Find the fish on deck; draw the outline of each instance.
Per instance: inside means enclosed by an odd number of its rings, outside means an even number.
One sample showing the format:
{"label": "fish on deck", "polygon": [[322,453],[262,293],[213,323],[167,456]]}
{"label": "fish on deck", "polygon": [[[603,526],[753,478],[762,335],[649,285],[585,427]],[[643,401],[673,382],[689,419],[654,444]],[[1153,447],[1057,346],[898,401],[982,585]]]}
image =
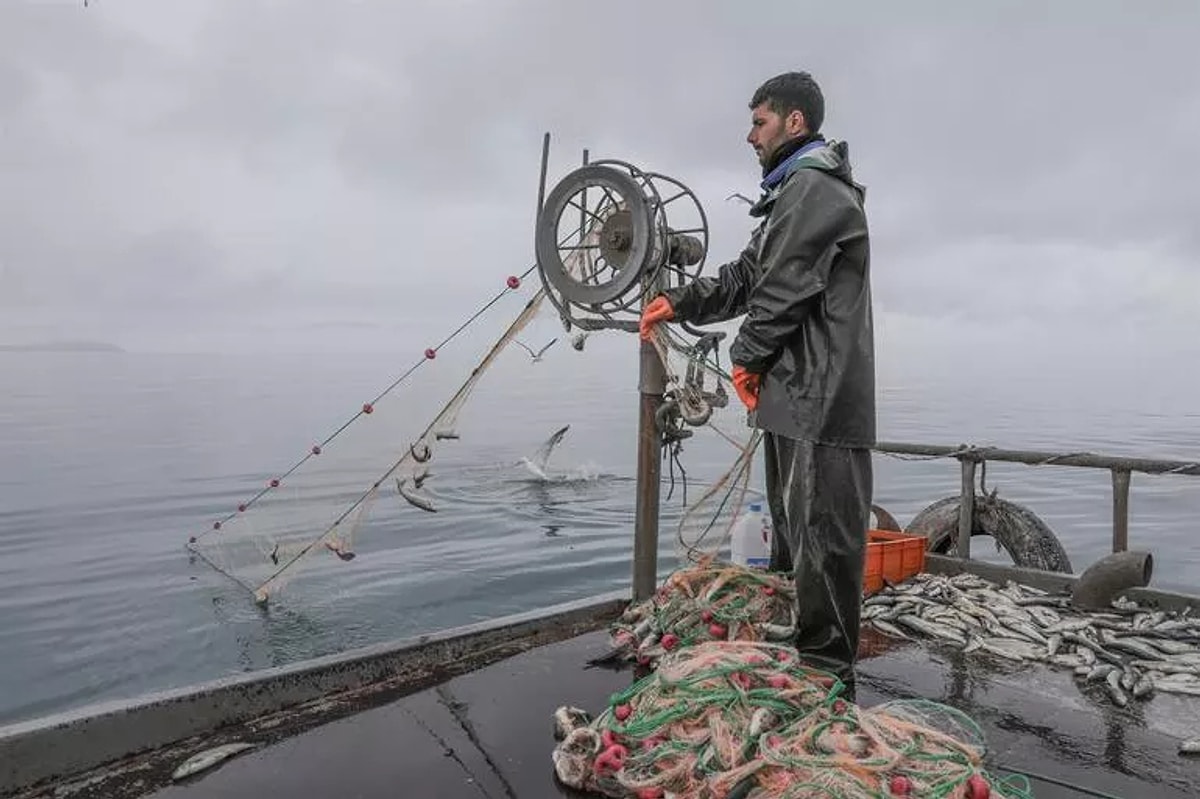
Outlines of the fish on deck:
{"label": "fish on deck", "polygon": [[179,781],[208,770],[220,763],[239,754],[257,748],[258,744],[242,742],[236,742],[205,750],[189,758],[172,773],[172,781]]}

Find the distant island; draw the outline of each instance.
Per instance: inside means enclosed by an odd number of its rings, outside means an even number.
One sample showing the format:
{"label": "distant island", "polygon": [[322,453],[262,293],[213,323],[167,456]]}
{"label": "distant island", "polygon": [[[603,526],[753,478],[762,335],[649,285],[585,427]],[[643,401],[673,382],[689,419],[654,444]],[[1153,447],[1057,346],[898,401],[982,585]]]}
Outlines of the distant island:
{"label": "distant island", "polygon": [[25,344],[0,344],[0,352],[103,352],[122,353],[126,351],[119,346],[105,342],[78,341],[54,341],[48,342]]}

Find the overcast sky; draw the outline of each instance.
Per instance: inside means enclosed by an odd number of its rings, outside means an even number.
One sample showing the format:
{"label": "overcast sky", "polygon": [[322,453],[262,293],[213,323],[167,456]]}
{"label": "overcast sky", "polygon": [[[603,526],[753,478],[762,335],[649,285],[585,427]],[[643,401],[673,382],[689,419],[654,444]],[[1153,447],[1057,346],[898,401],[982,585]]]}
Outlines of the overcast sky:
{"label": "overcast sky", "polygon": [[734,190],[754,195],[759,173],[746,137],[749,97],[761,81],[783,70],[808,69],[826,90],[828,137],[848,140],[858,179],[867,185],[878,330],[892,357],[914,358],[949,335],[1018,354],[1032,342],[1062,341],[1100,354],[1114,340],[1188,349],[1200,325],[1200,49],[1200,6],[1193,2],[1123,3],[1005,3],[1001,12],[947,3],[657,2],[566,3],[561,0],[325,1],[191,0],[2,0],[0,9],[0,342],[72,337],[109,340],[131,349],[232,349],[322,345],[363,349],[413,323],[448,329],[532,259],[532,227],[542,132],[553,133],[551,181],[572,169],[583,148],[676,176],[697,190],[713,222],[712,267],[738,253],[751,226],[743,205],[723,199]]}

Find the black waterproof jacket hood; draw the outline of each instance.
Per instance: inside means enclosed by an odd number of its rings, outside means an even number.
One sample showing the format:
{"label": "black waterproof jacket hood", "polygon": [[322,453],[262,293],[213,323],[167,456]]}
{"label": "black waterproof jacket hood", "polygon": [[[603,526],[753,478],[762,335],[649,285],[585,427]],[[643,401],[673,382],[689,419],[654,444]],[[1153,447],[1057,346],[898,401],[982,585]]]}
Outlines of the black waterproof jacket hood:
{"label": "black waterproof jacket hood", "polygon": [[868,225],[863,207],[865,189],[853,180],[846,143],[831,141],[806,150],[788,164],[782,181],[769,188],[750,213],[763,219],[738,259],[721,267],[715,277],[700,277],[691,283],[665,292],[679,320],[704,325],[746,315],[729,351],[732,363],[763,375],[757,408],[750,416],[750,425],[782,436],[829,445],[871,448],[876,442],[875,372]]}

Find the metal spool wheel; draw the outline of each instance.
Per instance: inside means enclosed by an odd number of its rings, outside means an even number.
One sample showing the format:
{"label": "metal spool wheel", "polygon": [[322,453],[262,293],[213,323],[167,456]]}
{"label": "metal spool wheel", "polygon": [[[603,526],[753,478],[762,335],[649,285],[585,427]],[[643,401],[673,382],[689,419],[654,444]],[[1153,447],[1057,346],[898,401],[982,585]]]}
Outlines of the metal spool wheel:
{"label": "metal spool wheel", "polygon": [[[662,226],[667,227],[668,206],[683,200],[670,211],[673,220],[678,226],[683,219],[683,227],[668,229],[670,234],[691,236],[699,243],[700,253],[699,259],[689,264],[690,270],[681,265],[668,267],[674,276],[674,285],[682,286],[699,276],[705,265],[709,247],[709,231],[707,217],[699,200],[691,189],[679,181],[663,174],[650,172],[645,174],[652,184],[656,182],[669,185],[671,191],[663,191],[662,187],[655,186],[660,201],[657,207]],[[696,218],[688,221],[688,212],[685,208],[690,209]]]}
{"label": "metal spool wheel", "polygon": [[[569,172],[547,195],[536,227],[535,248],[543,287],[565,322],[586,329],[613,327],[636,330],[636,321],[618,321],[613,318],[622,314],[639,316],[644,287],[659,286],[659,275],[664,268],[677,272],[679,286],[687,275],[679,264],[694,266],[696,275],[702,269],[708,246],[708,221],[695,195],[686,186],[667,176],[644,172],[626,162],[604,159]],[[695,221],[682,230],[671,229],[668,216],[675,220],[687,205],[678,200],[690,201]]]}

